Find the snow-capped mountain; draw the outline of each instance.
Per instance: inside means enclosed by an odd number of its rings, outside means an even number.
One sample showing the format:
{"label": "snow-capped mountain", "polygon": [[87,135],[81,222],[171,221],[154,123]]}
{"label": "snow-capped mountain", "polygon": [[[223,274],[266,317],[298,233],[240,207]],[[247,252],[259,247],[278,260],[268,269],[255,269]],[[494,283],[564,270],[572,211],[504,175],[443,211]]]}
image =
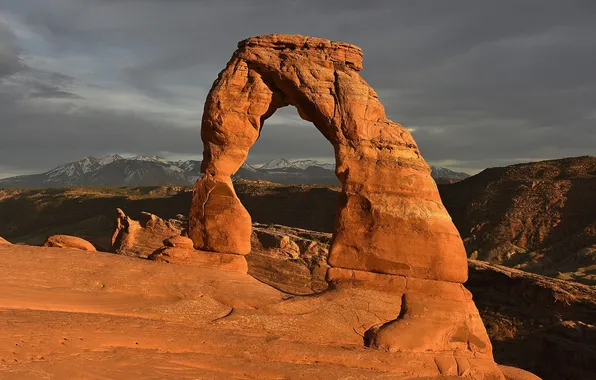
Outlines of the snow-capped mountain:
{"label": "snow-capped mountain", "polygon": [[329,163],[313,160],[297,160],[291,161],[284,158],[278,158],[269,161],[262,165],[259,169],[264,170],[289,169],[288,168],[304,170],[311,166],[319,167],[330,170],[335,170],[335,163]]}
{"label": "snow-capped mountain", "polygon": [[329,170],[335,170],[335,164],[333,163],[329,163],[313,160],[296,160],[298,161],[293,161],[291,162],[293,166],[301,169],[304,170],[311,166],[316,167],[318,167]]}
{"label": "snow-capped mountain", "polygon": [[93,157],[86,157],[78,161],[71,162],[53,169],[46,173],[47,181],[49,183],[53,183],[60,184],[64,183],[70,185],[74,184],[77,182],[87,174],[97,169],[102,166],[97,158]]}
{"label": "snow-capped mountain", "polygon": [[279,158],[268,161],[259,168],[261,170],[265,170],[284,169],[290,167],[292,167],[292,163],[284,158]]}
{"label": "snow-capped mountain", "polygon": [[454,182],[458,180],[462,180],[466,178],[470,177],[470,175],[466,173],[460,172],[456,172],[450,169],[431,165],[431,171],[432,169],[431,175],[435,180],[442,179],[450,180]]}
{"label": "snow-capped mountain", "polygon": [[98,163],[102,166],[109,164],[115,161],[123,159],[121,156],[116,154],[117,155],[112,155],[101,158],[98,161]]}
{"label": "snow-capped mountain", "polygon": [[251,164],[244,163],[241,168],[242,169],[252,172],[256,172],[258,169],[250,165]]}
{"label": "snow-capped mountain", "polygon": [[180,161],[176,161],[172,163],[174,164],[183,170],[187,172],[193,172],[200,173],[201,165],[202,161],[194,160],[187,160],[183,161],[181,159]]}
{"label": "snow-capped mountain", "polygon": [[86,157],[78,161],[68,163],[41,174],[29,175],[0,179],[0,188],[12,187],[31,188],[42,188],[68,186],[132,186],[170,184],[187,185],[194,182],[199,176],[201,161],[190,161],[172,162],[157,156],[138,156],[130,158],[124,158],[118,155],[112,155],[102,158]]}
{"label": "snow-capped mountain", "polygon": [[154,162],[160,163],[168,165],[170,164],[170,161],[158,156],[151,156],[140,155],[133,157],[131,160],[141,161]]}
{"label": "snow-capped mountain", "polygon": [[[169,161],[159,156],[146,156],[142,155],[130,158],[124,158],[118,155],[112,155],[102,158],[86,157],[78,161],[71,162],[40,174],[13,177],[0,180],[0,188],[42,188],[68,186],[137,186],[170,184],[189,185],[194,183],[200,176],[201,160]],[[291,161],[283,158],[279,158],[268,162],[258,168],[245,163],[234,176],[235,179],[263,180],[286,184],[302,184],[341,185],[334,172],[334,164],[311,160],[299,160]],[[438,183],[451,183],[468,177],[467,173],[458,173],[446,168],[432,166],[432,175]]]}

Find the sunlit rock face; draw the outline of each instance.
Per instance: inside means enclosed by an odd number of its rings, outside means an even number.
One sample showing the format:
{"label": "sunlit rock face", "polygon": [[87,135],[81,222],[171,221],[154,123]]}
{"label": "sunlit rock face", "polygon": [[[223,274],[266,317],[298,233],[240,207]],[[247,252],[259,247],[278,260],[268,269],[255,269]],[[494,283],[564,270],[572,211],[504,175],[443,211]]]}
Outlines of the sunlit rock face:
{"label": "sunlit rock face", "polygon": [[214,84],[206,101],[202,124],[202,137],[205,147],[203,167],[206,176],[197,182],[191,217],[190,236],[199,249],[247,254],[250,249],[250,217],[237,199],[229,177],[244,163],[250,149],[260,135],[264,121],[279,108],[288,105],[295,105],[301,117],[313,123],[333,146],[336,153],[336,174],[343,184],[343,188],[329,264],[336,267],[464,283],[467,273],[464,248],[458,233],[442,204],[428,167],[410,133],[400,125],[388,120],[375,92],[357,72],[362,69],[362,51],[356,46],[322,39],[291,35],[267,35],[244,40]]}
{"label": "sunlit rock face", "polygon": [[201,134],[204,145],[203,176],[195,185],[189,221],[189,236],[197,250],[245,255],[250,252],[251,218],[234,191],[231,177],[245,161],[250,149],[259,137],[264,123],[278,108],[290,105],[296,107],[300,116],[313,124],[335,148],[336,174],[343,185],[329,254],[327,278],[331,289],[372,288],[402,297],[393,304],[394,315],[367,325],[362,344],[389,352],[436,353],[436,365],[442,375],[465,376],[476,379],[504,379],[492,358],[491,345],[470,293],[462,285],[467,279],[467,263],[463,243],[440,198],[430,170],[411,135],[404,127],[388,119],[376,93],[358,73],[362,68],[362,50],[354,45],[298,35],[266,35],[242,40],[225,69],[220,73],[207,98],[203,116]]}

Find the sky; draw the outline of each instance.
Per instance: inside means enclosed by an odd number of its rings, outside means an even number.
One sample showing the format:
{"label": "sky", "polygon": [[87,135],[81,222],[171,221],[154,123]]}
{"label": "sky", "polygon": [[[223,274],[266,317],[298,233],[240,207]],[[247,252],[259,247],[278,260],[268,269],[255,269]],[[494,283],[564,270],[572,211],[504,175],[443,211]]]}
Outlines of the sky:
{"label": "sky", "polygon": [[[337,0],[1,0],[0,5],[0,177],[41,172],[86,156],[154,154],[171,159],[201,159],[200,123],[204,101],[210,87],[241,40],[254,35],[278,33],[301,34],[357,44],[364,50],[364,68],[361,75],[377,92],[389,118],[409,128],[428,163],[474,173],[488,167],[553,158],[596,154],[596,0],[512,0],[490,1],[466,0],[367,1]],[[248,163],[257,164],[273,158],[334,160],[332,147],[312,125],[300,119],[293,107],[278,110],[264,125],[262,135],[249,154]]]}

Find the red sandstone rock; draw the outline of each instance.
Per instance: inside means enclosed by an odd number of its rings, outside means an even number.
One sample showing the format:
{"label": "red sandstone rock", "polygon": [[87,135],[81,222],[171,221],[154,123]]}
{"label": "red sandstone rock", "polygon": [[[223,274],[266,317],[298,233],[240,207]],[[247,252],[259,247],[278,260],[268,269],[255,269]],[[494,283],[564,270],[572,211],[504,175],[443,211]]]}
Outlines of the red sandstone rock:
{"label": "red sandstone rock", "polygon": [[169,247],[182,248],[189,249],[193,249],[193,243],[191,239],[187,237],[183,236],[175,236],[168,238],[163,241],[164,246]]}
{"label": "red sandstone rock", "polygon": [[72,236],[64,235],[52,235],[46,240],[43,245],[45,247],[71,248],[73,248],[88,251],[96,251],[96,248],[89,242],[81,238]]}
{"label": "red sandstone rock", "polygon": [[471,293],[461,284],[412,278],[407,278],[399,317],[376,330],[371,331],[371,346],[391,352],[406,351],[422,352],[429,351],[442,352],[456,351],[460,352],[471,351],[475,357],[492,357],[492,347],[479,314],[473,302]]}
{"label": "red sandstone rock", "polygon": [[0,245],[10,245],[12,244],[5,239],[1,237],[0,238]]}
{"label": "red sandstone rock", "polygon": [[[268,35],[248,39],[239,43],[238,48],[214,84],[207,98],[203,115],[201,134],[204,145],[203,176],[195,185],[189,222],[189,235],[197,249],[245,254],[250,251],[250,217],[234,192],[231,177],[245,161],[249,150],[260,135],[263,122],[282,106],[294,105],[303,119],[311,122],[333,146],[336,154],[336,174],[343,185],[328,263],[331,267],[327,278],[339,293],[349,287],[376,289],[402,298],[394,307],[398,318],[381,320],[375,325],[367,325],[364,340],[370,346],[393,353],[433,353],[437,370],[443,376],[467,376],[476,379],[504,379],[494,362],[490,341],[470,294],[461,284],[467,280],[466,254],[461,238],[442,203],[436,186],[412,136],[403,126],[388,120],[375,92],[358,74],[362,67],[362,51],[354,45],[295,35]],[[273,239],[277,248],[296,251],[287,238]],[[371,299],[369,305],[374,309],[378,300]]]}
{"label": "red sandstone rock", "polygon": [[251,253],[246,257],[249,264],[249,274],[265,283],[292,294],[311,294],[321,292],[329,287],[324,278],[328,268],[327,262],[328,246],[325,242],[330,241],[330,234],[320,233],[312,231],[278,225],[266,225],[255,223],[251,240],[252,246]]}
{"label": "red sandstone rock", "polygon": [[196,266],[243,273],[248,273],[248,265],[245,257],[242,255],[208,252],[185,248],[171,247],[162,247],[150,255],[148,259],[155,261],[177,264],[194,265]]}
{"label": "red sandstone rock", "polygon": [[190,235],[197,248],[213,251],[241,253],[248,252],[250,218],[234,193],[229,177],[244,163],[250,148],[260,135],[263,122],[279,108],[288,105],[294,105],[302,118],[313,123],[335,148],[338,178],[344,183],[329,261],[335,267],[464,283],[467,276],[466,256],[459,234],[442,204],[430,171],[409,132],[400,125],[388,120],[375,92],[357,73],[362,67],[362,51],[357,47],[349,44],[295,35],[267,35],[248,39],[239,43],[238,49],[211,89],[205,105],[201,132],[205,150],[202,170],[206,175],[196,183],[190,219]]}
{"label": "red sandstone rock", "polygon": [[169,221],[164,220],[153,214],[143,212],[138,222],[125,215],[121,209],[117,209],[118,215],[117,222],[117,226],[112,236],[112,252],[119,254],[146,258],[157,249],[162,247],[164,239],[180,235],[182,231],[181,227]]}
{"label": "red sandstone rock", "polygon": [[193,240],[195,248],[207,251],[242,254],[248,254],[250,250],[251,220],[250,216],[237,197],[232,184],[230,177],[217,178],[209,176],[205,176],[196,182],[194,189],[189,221],[189,237]]}
{"label": "red sandstone rock", "polygon": [[388,291],[390,292],[404,294],[406,290],[406,278],[402,276],[380,274],[364,271],[350,270],[339,268],[330,268],[327,272],[326,278],[329,284],[335,288],[340,288],[344,286],[354,286],[371,289]]}

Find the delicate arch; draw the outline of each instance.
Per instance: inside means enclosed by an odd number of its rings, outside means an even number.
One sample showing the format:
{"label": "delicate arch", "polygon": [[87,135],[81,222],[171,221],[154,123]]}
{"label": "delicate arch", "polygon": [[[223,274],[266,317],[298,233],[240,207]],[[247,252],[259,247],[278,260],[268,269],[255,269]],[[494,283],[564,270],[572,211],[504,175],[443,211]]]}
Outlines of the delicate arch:
{"label": "delicate arch", "polygon": [[329,259],[331,267],[462,283],[467,279],[467,261],[461,238],[442,204],[430,171],[409,132],[400,125],[388,120],[375,92],[358,73],[362,66],[362,52],[357,46],[315,38],[283,35],[267,35],[248,39],[239,43],[238,49],[213,85],[206,102],[202,122],[201,136],[204,144],[203,177],[196,182],[189,224],[189,234],[198,250],[247,254],[250,250],[251,218],[235,194],[230,177],[244,163],[250,149],[260,135],[263,122],[281,107],[294,104],[302,118],[313,123],[335,149],[336,173],[343,186]]}

